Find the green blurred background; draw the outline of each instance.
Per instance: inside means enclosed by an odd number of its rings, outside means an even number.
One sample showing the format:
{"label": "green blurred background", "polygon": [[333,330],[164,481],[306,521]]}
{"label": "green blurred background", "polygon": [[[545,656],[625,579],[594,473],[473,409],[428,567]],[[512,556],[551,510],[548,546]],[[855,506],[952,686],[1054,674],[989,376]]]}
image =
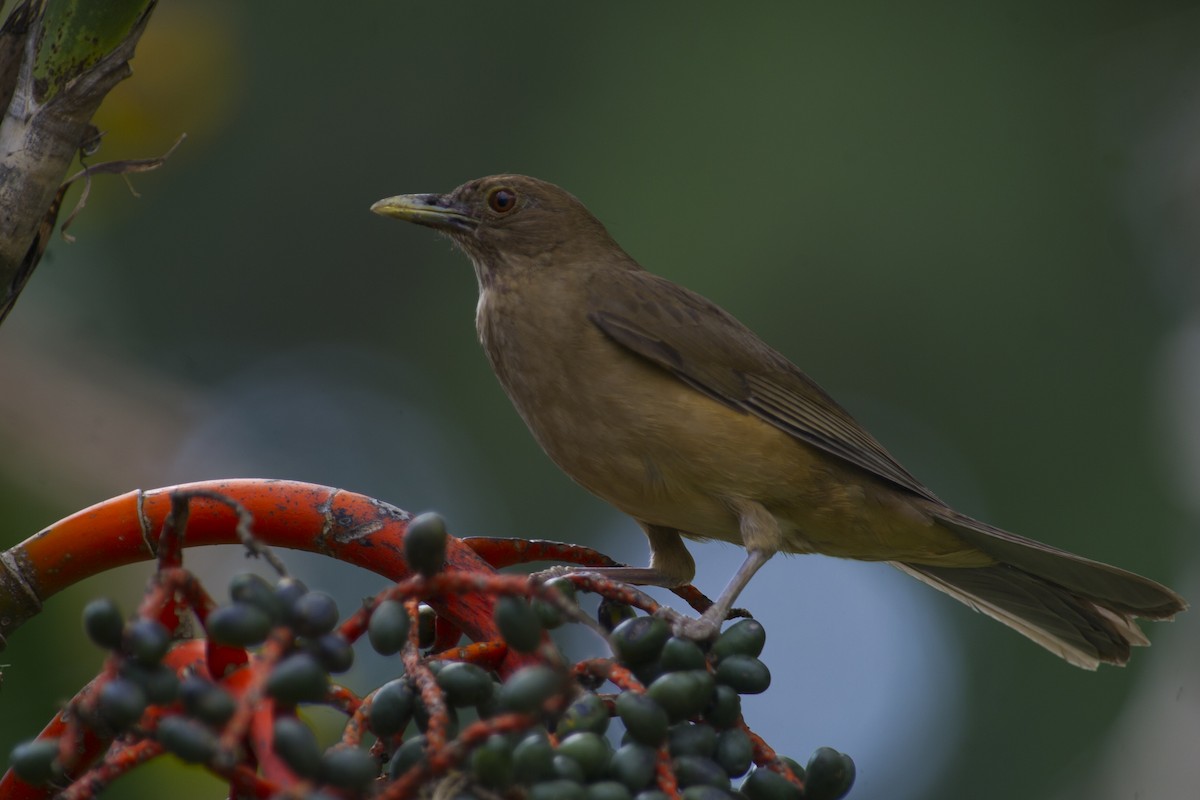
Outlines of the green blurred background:
{"label": "green blurred background", "polygon": [[[1200,14],[1193,3],[800,4],[292,3],[163,0],[139,48],[133,77],[111,95],[97,122],[107,133],[100,159],[157,156],[185,131],[189,138],[160,172],[133,177],[139,200],[116,177],[99,180],[68,244],[58,239],[0,334],[0,490],[10,544],[76,509],[134,488],[234,475],[291,478],[347,487],[415,510],[441,509],[457,534],[545,537],[590,543],[636,564],[647,557],[637,526],[568,482],[538,450],[491,375],[473,336],[474,278],[468,262],[436,235],[370,215],[371,202],[399,192],[444,191],[484,173],[523,172],[559,183],[580,197],[641,264],[714,298],[809,372],[943,498],[998,525],[1159,578],[1196,597],[1200,374],[1197,263],[1200,196]],[[747,720],[779,750],[800,759],[827,743],[858,761],[857,798],[1183,798],[1200,786],[1200,626],[1189,616],[1148,631],[1156,644],[1123,669],[1084,673],[885,566],[776,558],[742,600],[768,627],[772,691],[747,706]],[[0,752],[32,733],[101,663],[78,631],[85,598],[106,592],[132,609],[149,570],[142,566],[89,582],[55,600],[11,640],[0,701]],[[176,799],[217,796],[219,785],[167,762],[109,795],[156,798],[167,780]],[[344,611],[382,583],[299,558],[301,576],[338,596]],[[740,559],[739,550],[697,545],[700,587],[715,595]],[[199,554],[192,562],[215,591],[247,562],[236,551]]]}

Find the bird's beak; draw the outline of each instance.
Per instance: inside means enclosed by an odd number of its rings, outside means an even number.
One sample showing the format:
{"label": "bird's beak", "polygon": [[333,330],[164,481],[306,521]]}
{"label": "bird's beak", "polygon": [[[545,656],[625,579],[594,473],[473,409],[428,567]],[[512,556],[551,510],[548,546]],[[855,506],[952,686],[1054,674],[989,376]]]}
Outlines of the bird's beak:
{"label": "bird's beak", "polygon": [[435,194],[411,194],[391,197],[378,201],[371,206],[371,211],[384,216],[392,217],[433,228],[448,231],[471,231],[477,227],[477,221],[466,208],[453,202],[448,196]]}

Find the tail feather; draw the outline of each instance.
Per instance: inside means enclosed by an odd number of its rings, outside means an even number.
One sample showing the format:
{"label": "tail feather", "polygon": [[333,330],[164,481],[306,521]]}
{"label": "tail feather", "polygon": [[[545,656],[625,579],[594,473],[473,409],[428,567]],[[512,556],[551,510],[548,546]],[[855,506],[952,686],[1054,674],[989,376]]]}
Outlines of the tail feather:
{"label": "tail feather", "polygon": [[1134,573],[1080,556],[1004,531],[948,509],[938,509],[938,521],[962,537],[969,543],[1003,563],[1009,564],[1096,603],[1126,618],[1133,616],[1158,620],[1167,620],[1188,607],[1182,597],[1163,585]]}
{"label": "tail feather", "polygon": [[1124,665],[1130,657],[1131,647],[1149,644],[1148,640],[1129,615],[1103,607],[1096,602],[1012,566],[1001,564],[987,567],[967,568],[937,567],[891,562],[894,566],[1012,628],[1074,665],[1094,671],[1101,663]]}
{"label": "tail feather", "polygon": [[996,564],[979,567],[957,567],[891,562],[897,568],[1009,626],[1074,665],[1094,670],[1102,663],[1122,665],[1128,661],[1132,647],[1150,644],[1133,618],[1167,620],[1188,606],[1179,594],[1147,578],[1003,531],[943,507],[931,510],[940,523],[958,534],[969,544],[997,560]]}

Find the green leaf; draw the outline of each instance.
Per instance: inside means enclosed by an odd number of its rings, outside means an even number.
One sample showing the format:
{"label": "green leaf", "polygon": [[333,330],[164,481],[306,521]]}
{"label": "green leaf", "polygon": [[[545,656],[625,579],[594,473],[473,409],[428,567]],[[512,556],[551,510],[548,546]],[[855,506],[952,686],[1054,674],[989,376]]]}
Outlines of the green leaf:
{"label": "green leaf", "polygon": [[33,71],[38,98],[43,102],[48,101],[72,80],[94,65],[126,38],[134,26],[157,0],[48,0],[43,17],[43,30]]}

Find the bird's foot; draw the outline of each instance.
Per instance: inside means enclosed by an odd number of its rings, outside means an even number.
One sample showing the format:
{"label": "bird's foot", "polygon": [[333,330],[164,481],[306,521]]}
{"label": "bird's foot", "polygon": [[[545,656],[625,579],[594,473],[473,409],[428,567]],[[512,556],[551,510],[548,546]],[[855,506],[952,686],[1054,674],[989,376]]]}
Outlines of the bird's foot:
{"label": "bird's foot", "polygon": [[575,566],[565,565],[557,565],[531,574],[530,578],[538,582],[543,583],[547,582],[555,578],[586,571],[589,571]]}
{"label": "bird's foot", "polygon": [[658,614],[671,624],[673,634],[678,637],[688,639],[699,642],[711,640],[719,633],[723,619],[718,619],[707,613],[698,618],[686,616],[666,607],[662,607]]}
{"label": "bird's foot", "polygon": [[741,618],[754,618],[747,609],[736,608],[723,612],[715,603],[699,618],[690,617],[663,605],[655,615],[664,619],[671,625],[673,634],[678,637],[690,639],[694,641],[708,641],[714,639],[720,632],[722,626],[727,620]]}

